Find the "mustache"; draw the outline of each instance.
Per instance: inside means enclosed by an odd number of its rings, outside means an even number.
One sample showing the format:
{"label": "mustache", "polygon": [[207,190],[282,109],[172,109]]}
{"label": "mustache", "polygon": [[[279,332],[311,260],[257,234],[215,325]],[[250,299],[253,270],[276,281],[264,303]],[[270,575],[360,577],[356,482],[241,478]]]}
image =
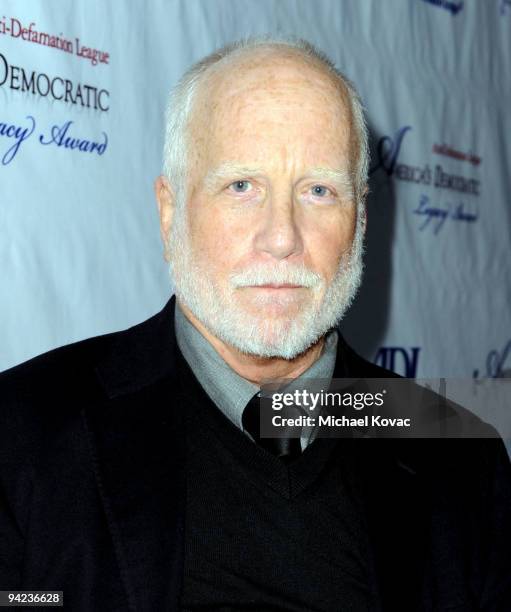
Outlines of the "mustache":
{"label": "mustache", "polygon": [[236,288],[241,288],[249,286],[265,285],[270,284],[289,284],[301,286],[307,288],[315,288],[323,282],[323,277],[309,269],[304,265],[298,265],[280,264],[276,265],[260,264],[254,264],[241,271],[232,273],[228,276],[232,286]]}

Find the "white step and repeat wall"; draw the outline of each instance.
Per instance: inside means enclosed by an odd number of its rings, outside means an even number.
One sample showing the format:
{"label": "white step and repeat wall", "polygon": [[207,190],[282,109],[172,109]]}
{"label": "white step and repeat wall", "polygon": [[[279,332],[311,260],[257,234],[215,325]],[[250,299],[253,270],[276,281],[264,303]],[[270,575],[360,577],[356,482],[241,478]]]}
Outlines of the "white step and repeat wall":
{"label": "white step and repeat wall", "polygon": [[323,49],[358,86],[368,110],[372,143],[367,263],[364,287],[343,326],[347,339],[366,357],[409,377],[491,377],[508,375],[511,364],[511,94],[511,0],[97,0],[0,0],[0,369],[5,369],[55,347],[133,325],[158,311],[171,293],[166,266],[162,259],[152,183],[161,168],[162,124],[166,93],[189,64],[226,42],[252,34],[279,33],[303,36]]}

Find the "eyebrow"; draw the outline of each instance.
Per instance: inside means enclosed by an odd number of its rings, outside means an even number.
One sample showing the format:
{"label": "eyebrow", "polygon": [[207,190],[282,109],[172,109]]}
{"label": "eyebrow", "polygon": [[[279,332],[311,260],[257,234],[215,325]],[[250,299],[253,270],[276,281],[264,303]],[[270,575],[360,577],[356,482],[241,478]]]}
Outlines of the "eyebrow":
{"label": "eyebrow", "polygon": [[[225,162],[218,167],[208,172],[204,179],[204,184],[207,190],[213,189],[218,182],[238,176],[258,176],[266,174],[261,167],[248,166],[230,162]],[[319,180],[324,179],[328,179],[334,181],[345,193],[349,198],[353,197],[353,186],[351,176],[348,170],[336,170],[331,168],[321,167],[315,167],[310,169],[304,174],[303,178],[310,178]]]}
{"label": "eyebrow", "polygon": [[335,170],[330,168],[316,167],[308,171],[305,176],[309,178],[320,180],[326,178],[330,179],[343,189],[345,195],[352,199],[353,195],[353,184],[350,172],[346,170]]}

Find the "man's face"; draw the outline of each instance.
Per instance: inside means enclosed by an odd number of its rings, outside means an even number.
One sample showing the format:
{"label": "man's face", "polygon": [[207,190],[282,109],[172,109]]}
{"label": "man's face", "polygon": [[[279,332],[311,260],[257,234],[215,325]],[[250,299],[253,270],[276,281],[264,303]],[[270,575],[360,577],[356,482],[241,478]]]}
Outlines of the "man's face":
{"label": "man's face", "polygon": [[233,65],[214,77],[197,102],[191,134],[193,140],[186,205],[176,212],[170,237],[171,260],[177,296],[213,335],[244,352],[265,356],[291,358],[304,351],[336,323],[353,297],[360,279],[361,235],[358,236],[356,253],[352,253],[357,213],[350,176],[354,154],[350,149],[350,116],[340,91],[326,75],[297,59],[269,57]]}

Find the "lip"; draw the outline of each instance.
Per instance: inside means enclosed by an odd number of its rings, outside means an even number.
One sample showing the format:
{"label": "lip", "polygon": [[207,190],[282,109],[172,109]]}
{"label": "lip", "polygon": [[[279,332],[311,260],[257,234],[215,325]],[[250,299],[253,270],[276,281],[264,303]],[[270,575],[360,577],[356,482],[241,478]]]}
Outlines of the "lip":
{"label": "lip", "polygon": [[272,284],[256,285],[250,286],[250,288],[261,289],[273,289],[277,290],[288,289],[300,289],[304,286],[286,283],[285,283],[283,284]]}

